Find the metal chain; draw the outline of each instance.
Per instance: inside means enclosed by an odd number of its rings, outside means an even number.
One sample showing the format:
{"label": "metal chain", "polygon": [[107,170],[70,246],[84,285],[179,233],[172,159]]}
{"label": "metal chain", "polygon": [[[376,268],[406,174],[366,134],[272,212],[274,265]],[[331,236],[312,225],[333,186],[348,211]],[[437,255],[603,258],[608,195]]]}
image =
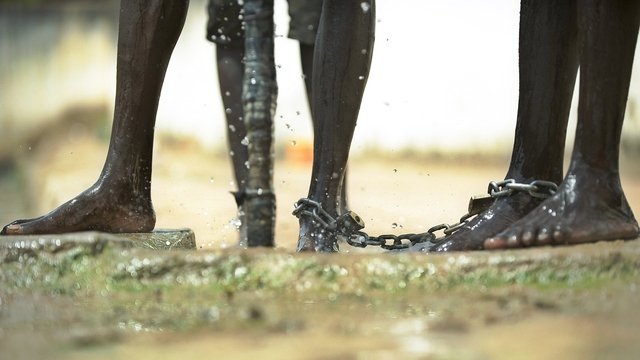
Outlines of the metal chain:
{"label": "metal chain", "polygon": [[[360,231],[364,227],[364,223],[358,215],[351,211],[345,213],[335,219],[323,209],[320,203],[306,198],[302,198],[295,203],[294,208],[293,215],[299,218],[302,216],[308,216],[318,223],[325,231],[344,236],[348,244],[355,247],[364,248],[367,246],[378,246],[387,250],[396,250],[409,248],[419,243],[435,240],[435,235],[429,233],[419,234],[414,234],[394,235],[390,234],[373,237],[364,232]],[[390,244],[386,243],[391,240]]]}
{"label": "metal chain", "polygon": [[488,193],[494,198],[511,195],[515,191],[528,192],[531,196],[539,198],[546,198],[554,195],[557,191],[558,187],[554,182],[541,180],[535,180],[528,184],[516,183],[514,179],[508,179],[498,182],[493,181],[489,183]]}
{"label": "metal chain", "polygon": [[[304,197],[294,204],[293,215],[297,217],[308,216],[318,223],[325,231],[344,236],[348,244],[355,247],[364,248],[368,246],[378,246],[387,250],[396,250],[407,249],[417,244],[430,242],[434,244],[440,243],[460,229],[476,216],[488,208],[497,198],[511,195],[516,192],[526,192],[537,198],[547,198],[557,193],[557,185],[551,181],[535,180],[528,184],[516,183],[514,179],[507,179],[502,181],[489,183],[488,192],[484,197],[490,199],[479,207],[472,208],[475,196],[471,200],[468,213],[461,217],[459,221],[452,225],[444,223],[433,226],[427,232],[418,234],[406,234],[398,235],[388,234],[377,236],[371,236],[360,230],[364,228],[364,221],[351,210],[335,219],[323,209],[320,203]],[[443,230],[444,236],[437,238],[435,233]],[[387,244],[388,240],[392,242]]]}

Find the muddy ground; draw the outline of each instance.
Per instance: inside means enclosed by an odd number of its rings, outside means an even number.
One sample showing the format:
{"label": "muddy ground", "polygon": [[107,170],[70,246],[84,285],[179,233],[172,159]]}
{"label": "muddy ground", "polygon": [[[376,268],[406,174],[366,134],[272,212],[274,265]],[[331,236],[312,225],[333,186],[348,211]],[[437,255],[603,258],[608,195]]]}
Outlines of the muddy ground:
{"label": "muddy ground", "polygon": [[[340,255],[295,254],[297,222],[290,214],[293,202],[306,194],[310,167],[301,142],[280,151],[274,180],[279,207],[275,250],[240,250],[231,248],[236,238],[230,169],[225,159],[177,139],[159,141],[155,158],[153,193],[159,228],[193,228],[199,251],[156,251],[136,247],[129,241],[96,234],[83,234],[76,240],[48,238],[3,239],[0,248],[0,359],[226,358],[309,359],[636,359],[640,354],[639,241],[599,243],[579,246],[500,252],[483,252],[433,255],[385,253],[378,249],[355,250],[344,248]],[[365,219],[370,234],[420,232],[439,222],[453,223],[465,212],[469,195],[485,192],[488,181],[502,178],[506,159],[470,161],[458,156],[424,161],[408,153],[400,156],[355,158],[349,171],[350,206]],[[34,216],[51,209],[92,183],[101,169],[105,150],[104,143],[85,136],[52,147],[41,144],[20,167],[23,173],[11,194],[4,190],[2,217]],[[626,165],[622,181],[635,213],[640,215],[640,174]],[[18,200],[19,188],[27,190],[32,206],[26,206]]]}

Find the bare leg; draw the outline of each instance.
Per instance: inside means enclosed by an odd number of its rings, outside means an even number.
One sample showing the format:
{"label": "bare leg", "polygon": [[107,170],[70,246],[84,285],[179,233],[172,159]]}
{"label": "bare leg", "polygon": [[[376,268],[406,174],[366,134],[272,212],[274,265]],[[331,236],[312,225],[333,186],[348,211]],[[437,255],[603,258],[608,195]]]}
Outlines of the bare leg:
{"label": "bare leg", "polygon": [[[242,94],[242,83],[244,71],[242,60],[244,56],[244,48],[235,46],[217,45],[216,52],[219,83],[225,109],[227,124],[228,143],[238,190],[236,194],[236,199],[241,215],[245,188],[248,175],[248,169],[246,165],[248,158],[248,147],[241,143],[247,133],[243,119]],[[309,104],[312,100],[311,92],[314,45],[309,45],[300,43],[300,55]],[[244,219],[240,216],[242,223],[240,231],[240,238],[239,245],[243,246],[247,243]]]}
{"label": "bare leg", "polygon": [[580,43],[580,63],[581,67],[580,94],[576,140],[569,171],[557,194],[543,202],[541,206],[503,232],[487,240],[484,244],[487,249],[555,244],[573,244],[606,240],[629,239],[638,237],[638,225],[621,188],[618,163],[621,127],[623,122],[640,19],[640,3],[625,1],[590,0],[580,2],[578,10],[578,27]]}
{"label": "bare leg", "polygon": [[[313,100],[312,109],[314,121],[314,160],[312,176],[308,197],[312,200],[319,202],[330,215],[337,216],[341,207],[340,196],[351,142],[370,67],[373,48],[375,17],[375,1],[371,1],[369,6],[362,7],[361,2],[338,0],[324,0],[323,8],[315,54],[313,74]],[[336,251],[336,238],[331,234],[324,232],[310,217],[301,217],[300,222],[300,233],[298,251]]]}
{"label": "bare leg", "polygon": [[240,192],[244,190],[245,185],[248,174],[248,170],[245,163],[248,159],[248,147],[242,144],[242,140],[246,137],[246,131],[243,120],[243,109],[241,101],[242,93],[242,82],[244,71],[244,65],[242,61],[244,54],[244,48],[224,45],[217,45],[216,52],[219,84],[225,110],[228,128],[227,129],[228,141],[230,153],[233,163],[234,172],[237,185]]}
{"label": "bare leg", "polygon": [[112,232],[140,232],[152,230],[156,223],[150,195],[152,154],[155,120],[160,92],[169,60],[182,28],[188,7],[188,0],[122,0],[121,5],[118,44],[116,104],[110,145],[103,171],[95,184],[75,198],[46,215],[35,219],[16,221],[4,227],[2,234],[27,234],[60,233],[89,230]]}
{"label": "bare leg", "polygon": [[[529,183],[533,180],[546,180],[561,183],[563,168],[563,158],[568,117],[578,66],[577,19],[575,0],[526,0],[521,2],[520,35],[520,94],[514,145],[510,165],[505,178],[511,178],[522,183]],[[438,251],[469,250],[482,249],[484,240],[505,229],[539,205],[543,201],[524,193],[517,193],[513,196],[499,198],[489,210],[480,214],[466,225],[432,250]]]}
{"label": "bare leg", "polygon": [[227,135],[229,151],[238,191],[234,194],[238,209],[238,217],[241,221],[240,230],[239,246],[244,246],[248,244],[246,221],[243,204],[248,174],[248,146],[242,143],[247,135],[247,131],[243,119],[242,91],[244,70],[243,58],[244,54],[244,47],[216,44],[216,55],[219,85],[225,110],[227,125]]}
{"label": "bare leg", "polygon": [[[306,89],[310,107],[312,102],[312,84],[313,62],[315,47],[314,45],[307,45],[301,43],[300,46],[301,63],[304,76]],[[346,212],[348,208],[347,204],[346,185],[346,170],[342,182],[342,188],[340,194],[340,201],[339,199],[340,207],[339,212],[342,213]]]}

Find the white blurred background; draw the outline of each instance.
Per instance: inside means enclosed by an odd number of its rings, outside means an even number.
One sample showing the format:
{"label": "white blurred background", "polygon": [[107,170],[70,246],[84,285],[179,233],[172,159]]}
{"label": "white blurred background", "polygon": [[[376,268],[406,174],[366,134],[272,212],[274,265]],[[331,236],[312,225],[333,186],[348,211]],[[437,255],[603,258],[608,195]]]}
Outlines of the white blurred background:
{"label": "white blurred background", "polygon": [[[511,150],[518,100],[518,2],[503,0],[378,0],[374,57],[352,149],[348,183],[350,206],[367,221],[367,229],[371,234],[421,232],[440,222],[454,223],[465,212],[469,196],[485,192],[488,181],[503,179]],[[45,214],[93,184],[102,168],[110,131],[115,90],[118,0],[41,1],[27,6],[0,0],[0,226],[18,218],[27,218]],[[206,0],[192,0],[185,26],[168,69],[158,113],[152,196],[160,228],[188,227],[194,230],[201,246],[224,246],[235,242],[237,209],[229,193],[235,189],[226,149],[224,113],[215,68],[215,46],[205,39]],[[279,92],[276,120],[276,156],[274,187],[278,197],[276,232],[280,246],[295,248],[299,223],[291,214],[293,202],[307,195],[310,173],[311,122],[299,63],[298,42],[288,39],[287,0],[276,0],[276,58]],[[640,93],[640,78],[634,73],[623,134],[623,185],[633,208],[640,214],[640,173],[634,165],[640,153],[640,120],[636,111]],[[576,124],[573,111],[570,126]],[[573,138],[573,126],[567,136]]]}
{"label": "white blurred background", "polygon": [[[518,33],[519,3],[506,0],[477,1],[469,0],[439,1],[433,0],[378,0],[375,49],[373,64],[352,149],[354,154],[373,148],[388,151],[411,150],[444,153],[494,153],[509,154],[517,107]],[[117,0],[97,3],[74,3],[63,5],[42,5],[31,9],[7,5],[0,8],[0,123],[1,139],[57,117],[69,108],[98,104],[112,110],[114,96],[117,23]],[[215,47],[205,39],[206,5],[205,0],[192,0],[187,21],[168,69],[158,114],[157,131],[193,136],[209,149],[224,148],[224,119],[214,64]],[[301,76],[297,42],[287,38],[288,18],[286,0],[276,0],[276,62],[278,66],[279,98],[276,119],[276,138],[279,145],[311,138],[311,124]],[[630,97],[630,110],[624,133],[631,147],[637,149],[640,127],[635,114],[635,104],[640,96],[640,79],[634,75]]]}

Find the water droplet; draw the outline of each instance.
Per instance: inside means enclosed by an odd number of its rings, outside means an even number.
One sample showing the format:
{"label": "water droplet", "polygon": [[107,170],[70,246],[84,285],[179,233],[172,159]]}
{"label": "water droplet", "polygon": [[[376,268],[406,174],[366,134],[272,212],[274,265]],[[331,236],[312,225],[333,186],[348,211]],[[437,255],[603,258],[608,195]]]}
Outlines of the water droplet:
{"label": "water droplet", "polygon": [[245,165],[248,170],[250,168],[250,164],[249,161],[245,161],[244,165]]}
{"label": "water droplet", "polygon": [[245,146],[248,146],[249,142],[248,138],[246,136],[241,140],[241,144]]}
{"label": "water droplet", "polygon": [[233,183],[235,182],[231,181],[228,183],[232,186],[235,184]]}
{"label": "water droplet", "polygon": [[296,111],[296,115],[300,115],[300,111]]}
{"label": "water droplet", "polygon": [[295,146],[297,145],[297,142],[294,140],[292,140],[291,143],[294,147]]}
{"label": "water droplet", "polygon": [[361,6],[363,13],[367,13],[370,9],[370,4],[366,2],[362,2],[361,5]]}
{"label": "water droplet", "polygon": [[257,191],[258,196],[259,195],[262,195],[263,191],[262,187],[261,189],[260,187]]}
{"label": "water droplet", "polygon": [[359,79],[360,80],[364,80],[365,77],[363,76],[359,76],[358,80]]}
{"label": "water droplet", "polygon": [[232,109],[230,108],[226,108],[228,109],[225,109],[226,114],[231,114],[232,113]]}
{"label": "water droplet", "polygon": [[226,96],[230,96],[230,92],[228,91],[226,91],[225,94]]}
{"label": "water droplet", "polygon": [[258,82],[256,80],[255,78],[251,78],[250,81],[251,84],[254,85]]}
{"label": "water droplet", "polygon": [[170,241],[166,241],[165,245],[166,244],[168,246],[171,244]]}
{"label": "water droplet", "polygon": [[230,225],[236,228],[238,228],[242,225],[242,221],[240,219],[234,218],[230,220]]}
{"label": "water droplet", "polygon": [[394,224],[393,222],[391,226],[394,230],[395,229],[398,227],[398,224],[394,222]]}
{"label": "water droplet", "polygon": [[397,172],[397,169],[393,169],[392,172],[395,173]]}
{"label": "water droplet", "polygon": [[362,49],[361,52],[364,56],[365,55],[367,54],[367,49]]}
{"label": "water droplet", "polygon": [[229,125],[229,129],[233,132],[236,132],[236,129],[234,125]]}

